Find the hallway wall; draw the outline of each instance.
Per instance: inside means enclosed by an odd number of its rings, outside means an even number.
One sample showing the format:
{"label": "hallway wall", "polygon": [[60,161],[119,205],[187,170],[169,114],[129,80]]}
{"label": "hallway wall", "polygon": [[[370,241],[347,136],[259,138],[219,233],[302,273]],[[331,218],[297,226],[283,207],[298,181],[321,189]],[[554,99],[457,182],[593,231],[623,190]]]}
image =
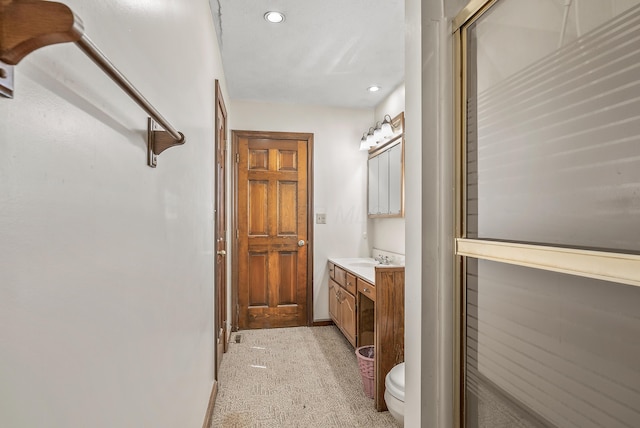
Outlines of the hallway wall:
{"label": "hallway wall", "polygon": [[146,166],[146,115],[77,48],[69,44],[46,47],[29,55],[15,68],[15,100],[0,99],[0,427],[198,427],[203,421],[213,381],[213,203],[214,79],[219,78],[226,96],[226,88],[208,1],[64,0],[83,20],[87,34],[173,125],[186,135],[186,145],[164,151],[155,170]]}
{"label": "hallway wall", "polygon": [[246,101],[231,101],[234,114],[230,119],[230,129],[241,130],[296,132],[314,133],[314,213],[326,213],[326,224],[314,224],[314,320],[329,320],[328,305],[328,280],[327,257],[369,257],[369,245],[363,234],[367,231],[367,151],[359,151],[359,142],[363,132],[373,124],[373,109],[351,109],[298,105],[265,103]]}

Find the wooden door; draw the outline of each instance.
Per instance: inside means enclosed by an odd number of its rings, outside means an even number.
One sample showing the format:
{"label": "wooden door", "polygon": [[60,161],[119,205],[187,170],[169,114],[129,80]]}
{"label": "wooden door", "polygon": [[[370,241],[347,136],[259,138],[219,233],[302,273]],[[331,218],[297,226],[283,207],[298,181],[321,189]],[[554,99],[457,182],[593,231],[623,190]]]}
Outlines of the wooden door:
{"label": "wooden door", "polygon": [[226,255],[227,249],[227,242],[226,237],[227,233],[226,198],[226,177],[227,115],[218,80],[215,81],[215,124],[216,128],[215,145],[216,183],[215,188],[215,248],[216,252],[215,279],[215,310],[216,358],[216,378],[224,354],[227,350],[227,327],[228,323],[227,310],[227,259]]}
{"label": "wooden door", "polygon": [[309,190],[312,134],[266,133],[243,131],[234,131],[234,146],[237,150],[237,218],[238,256],[237,272],[238,312],[238,325],[239,329],[270,328],[308,325],[311,318],[311,296],[309,230],[310,194]]}

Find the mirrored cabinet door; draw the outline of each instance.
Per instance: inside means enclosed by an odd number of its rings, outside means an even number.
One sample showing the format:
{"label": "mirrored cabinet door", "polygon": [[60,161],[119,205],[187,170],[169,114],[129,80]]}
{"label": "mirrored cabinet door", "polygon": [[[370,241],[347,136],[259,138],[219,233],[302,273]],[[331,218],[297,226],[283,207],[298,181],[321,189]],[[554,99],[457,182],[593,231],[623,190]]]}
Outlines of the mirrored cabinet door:
{"label": "mirrored cabinet door", "polygon": [[379,212],[378,193],[378,167],[379,163],[378,161],[378,157],[369,158],[368,165],[368,215],[374,215]]}
{"label": "mirrored cabinet door", "polygon": [[389,214],[396,215],[402,214],[402,204],[403,184],[402,175],[403,177],[402,142],[390,148],[388,152],[389,156]]}
{"label": "mirrored cabinet door", "polygon": [[400,217],[404,216],[403,209],[403,176],[404,172],[403,163],[403,138],[399,138],[370,155],[369,161],[368,188],[369,201],[368,206],[368,214],[372,217]]}
{"label": "mirrored cabinet door", "polygon": [[378,156],[378,205],[379,205],[377,214],[389,214],[389,197],[390,193],[389,180],[389,150],[386,150]]}

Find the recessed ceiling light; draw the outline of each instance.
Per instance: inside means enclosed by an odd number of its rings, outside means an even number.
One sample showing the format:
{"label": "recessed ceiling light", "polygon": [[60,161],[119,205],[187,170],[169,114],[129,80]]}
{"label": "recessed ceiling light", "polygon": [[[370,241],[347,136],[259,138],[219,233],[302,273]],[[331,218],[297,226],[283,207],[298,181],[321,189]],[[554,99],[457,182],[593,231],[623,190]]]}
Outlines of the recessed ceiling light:
{"label": "recessed ceiling light", "polygon": [[284,21],[285,20],[285,16],[281,12],[273,11],[269,11],[264,14],[264,19],[269,22],[272,23],[280,23]]}
{"label": "recessed ceiling light", "polygon": [[370,92],[376,92],[380,90],[381,89],[380,87],[376,85],[373,85],[369,87],[366,89]]}

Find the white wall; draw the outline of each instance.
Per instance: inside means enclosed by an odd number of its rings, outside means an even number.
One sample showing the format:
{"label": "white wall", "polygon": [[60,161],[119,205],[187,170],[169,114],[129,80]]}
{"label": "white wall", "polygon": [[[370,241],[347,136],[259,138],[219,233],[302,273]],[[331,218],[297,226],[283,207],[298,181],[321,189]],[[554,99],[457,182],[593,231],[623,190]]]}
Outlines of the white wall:
{"label": "white wall", "polygon": [[[405,253],[405,218],[375,218],[370,220],[371,224],[370,240],[372,247],[401,254]],[[401,84],[380,103],[376,106],[374,116],[376,121],[382,121],[385,115],[388,114],[393,118],[405,110],[405,85]],[[405,180],[411,178],[405,176]]]}
{"label": "white wall", "polygon": [[16,68],[15,100],[0,100],[0,426],[9,427],[194,427],[202,425],[213,381],[213,297],[212,226],[214,78],[220,79],[227,93],[208,1],[65,0],[83,20],[88,35],[173,125],[186,135],[186,145],[165,151],[159,158],[157,170],[146,167],[146,115],[78,49],[70,44],[47,47],[28,55]]}
{"label": "white wall", "polygon": [[314,320],[329,320],[328,305],[328,280],[327,257],[362,257],[370,255],[368,241],[363,235],[367,230],[366,190],[367,182],[367,153],[359,151],[359,142],[364,129],[368,129],[373,120],[373,111],[368,109],[346,109],[326,107],[237,101],[231,101],[233,115],[230,119],[230,130],[243,130],[297,132],[314,133],[314,213],[326,213],[326,224],[314,225],[314,279]]}

